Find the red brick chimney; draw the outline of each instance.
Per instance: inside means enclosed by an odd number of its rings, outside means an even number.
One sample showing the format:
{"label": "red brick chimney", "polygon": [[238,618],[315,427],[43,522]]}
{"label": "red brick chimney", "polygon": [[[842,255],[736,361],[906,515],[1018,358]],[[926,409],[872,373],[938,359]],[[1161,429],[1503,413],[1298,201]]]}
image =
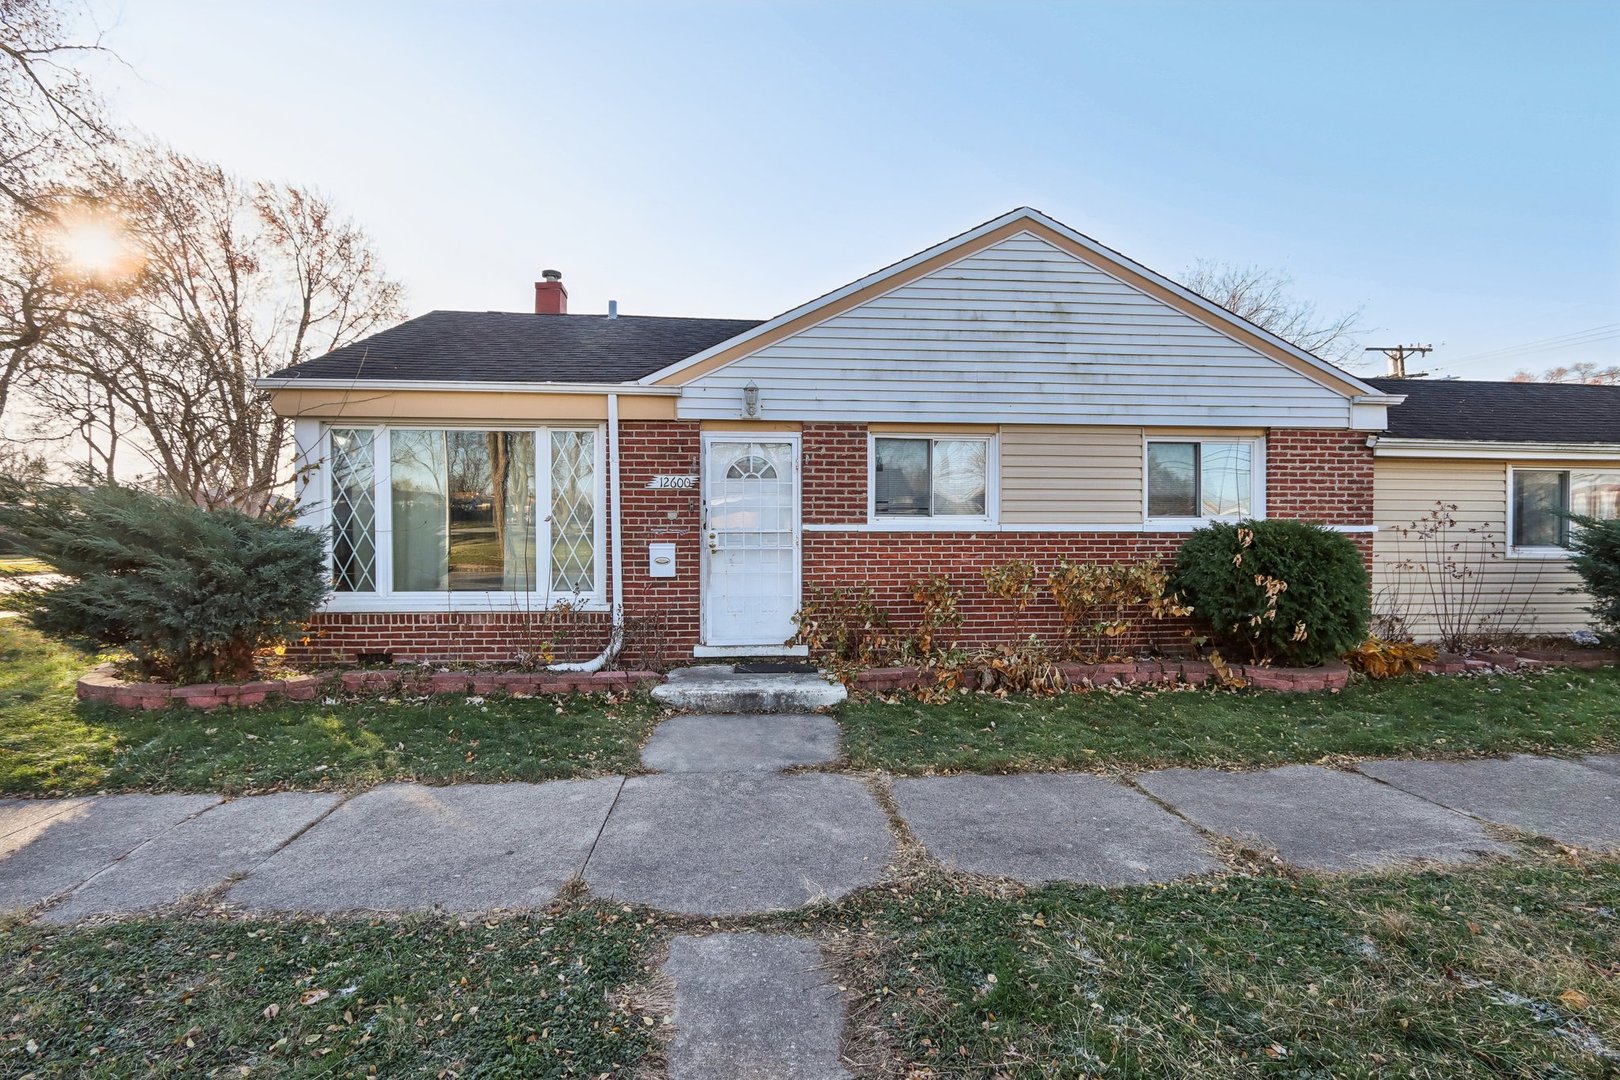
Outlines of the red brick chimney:
{"label": "red brick chimney", "polygon": [[535,314],[560,315],[567,313],[567,290],[562,284],[560,271],[548,269],[542,272],[542,281],[535,283]]}

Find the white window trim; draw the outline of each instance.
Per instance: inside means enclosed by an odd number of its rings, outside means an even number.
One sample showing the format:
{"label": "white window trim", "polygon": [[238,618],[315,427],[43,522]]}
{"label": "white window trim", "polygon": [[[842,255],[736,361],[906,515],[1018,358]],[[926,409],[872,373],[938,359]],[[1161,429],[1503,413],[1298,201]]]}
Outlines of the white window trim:
{"label": "white window trim", "polygon": [[1555,546],[1518,546],[1513,543],[1516,529],[1515,512],[1515,475],[1519,472],[1551,472],[1567,474],[1576,471],[1567,468],[1543,467],[1521,468],[1509,465],[1507,470],[1505,506],[1506,552],[1509,559],[1536,561],[1567,561],[1572,553],[1568,548]]}
{"label": "white window trim", "polygon": [[[1141,506],[1145,531],[1162,532],[1190,532],[1217,522],[1235,522],[1241,520],[1264,520],[1266,516],[1266,441],[1264,437],[1250,438],[1232,438],[1196,436],[1151,436],[1144,438],[1142,452]],[[1195,443],[1201,445],[1248,445],[1251,453],[1251,514],[1246,516],[1200,517],[1153,517],[1149,515],[1149,448],[1155,443]]]}
{"label": "white window trim", "polygon": [[[995,433],[961,433],[921,430],[869,432],[867,434],[867,523],[886,531],[971,531],[976,527],[993,526],[999,522],[999,435]],[[911,439],[937,441],[980,441],[986,443],[986,513],[982,515],[944,515],[920,517],[878,516],[876,509],[875,485],[876,477],[876,444],[877,439]]]}
{"label": "white window trim", "polygon": [[[303,520],[317,527],[328,545],[331,537],[330,432],[333,428],[373,432],[373,480],[376,592],[331,592],[323,610],[331,612],[459,612],[540,613],[566,602],[578,611],[605,612],[611,609],[606,571],[606,523],[605,425],[568,423],[542,424],[420,422],[389,424],[332,421],[322,425],[319,440],[319,463],[303,490],[320,501]],[[503,591],[464,591],[396,592],[392,590],[393,566],[391,481],[391,430],[531,432],[536,441],[536,559],[534,581],[546,583],[546,589],[527,592]],[[593,573],[596,588],[588,593],[557,593],[549,590],[551,538],[550,516],[552,472],[549,434],[554,431],[593,431],[594,467],[593,529],[596,539]]]}

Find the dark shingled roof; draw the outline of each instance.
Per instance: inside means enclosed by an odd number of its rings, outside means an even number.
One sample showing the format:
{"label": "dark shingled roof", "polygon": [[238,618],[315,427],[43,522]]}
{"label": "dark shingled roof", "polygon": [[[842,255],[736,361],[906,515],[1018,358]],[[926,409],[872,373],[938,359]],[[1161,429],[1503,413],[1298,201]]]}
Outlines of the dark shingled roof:
{"label": "dark shingled roof", "polygon": [[275,373],[270,378],[399,381],[543,382],[616,383],[634,381],[757,326],[760,321],[650,316],[558,315],[492,312],[433,311],[324,355]]}
{"label": "dark shingled roof", "polygon": [[1405,402],[1388,410],[1388,436],[1418,439],[1561,443],[1620,443],[1620,386],[1519,382],[1373,378],[1364,380],[1381,391],[1408,396]]}

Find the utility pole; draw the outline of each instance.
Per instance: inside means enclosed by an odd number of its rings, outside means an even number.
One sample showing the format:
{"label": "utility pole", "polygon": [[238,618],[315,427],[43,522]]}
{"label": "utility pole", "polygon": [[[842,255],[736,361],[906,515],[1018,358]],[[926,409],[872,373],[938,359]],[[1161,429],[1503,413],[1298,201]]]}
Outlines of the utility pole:
{"label": "utility pole", "polygon": [[1386,347],[1366,347],[1363,352],[1379,352],[1386,356],[1388,363],[1388,378],[1413,378],[1425,376],[1426,372],[1408,372],[1406,366],[1407,359],[1412,356],[1427,355],[1433,351],[1433,345],[1399,345]]}

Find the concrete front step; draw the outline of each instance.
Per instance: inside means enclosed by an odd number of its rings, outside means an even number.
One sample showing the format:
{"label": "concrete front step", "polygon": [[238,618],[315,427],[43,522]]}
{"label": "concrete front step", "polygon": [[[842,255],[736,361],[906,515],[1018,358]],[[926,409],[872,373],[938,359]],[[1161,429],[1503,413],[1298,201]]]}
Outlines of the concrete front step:
{"label": "concrete front step", "polygon": [[842,685],[819,673],[781,673],[755,674],[738,672],[732,665],[701,665],[671,670],[666,682],[652,690],[654,698],[667,705],[684,711],[711,714],[751,714],[804,713],[839,704],[846,699],[847,693]]}

